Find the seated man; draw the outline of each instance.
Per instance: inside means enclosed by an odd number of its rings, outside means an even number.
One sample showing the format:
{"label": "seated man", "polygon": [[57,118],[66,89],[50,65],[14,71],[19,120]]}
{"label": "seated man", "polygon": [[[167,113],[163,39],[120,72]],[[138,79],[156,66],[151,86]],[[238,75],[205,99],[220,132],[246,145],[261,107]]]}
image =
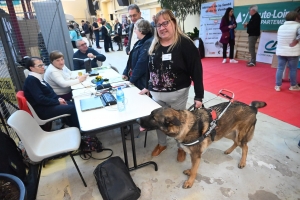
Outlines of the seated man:
{"label": "seated man", "polygon": [[91,58],[92,59],[91,63],[91,67],[93,68],[98,67],[97,62],[97,60],[102,62],[106,60],[106,58],[104,55],[100,54],[95,50],[87,46],[86,42],[81,39],[80,39],[76,41],[76,45],[78,49],[78,51],[74,53],[73,58],[74,70],[86,69],[85,68],[83,59],[87,58]]}
{"label": "seated man", "polygon": [[69,114],[71,115],[65,118],[67,119],[66,124],[71,127],[75,127],[79,128],[79,124],[76,111],[75,106],[72,102],[65,101],[63,98],[59,98],[48,83],[43,80],[43,75],[45,71],[44,66],[45,66],[41,59],[37,57],[33,57],[31,58],[27,58],[25,62],[25,67],[30,71],[26,79],[23,87],[24,95],[27,100],[31,105],[40,119],[47,119],[51,118],[65,114]]}

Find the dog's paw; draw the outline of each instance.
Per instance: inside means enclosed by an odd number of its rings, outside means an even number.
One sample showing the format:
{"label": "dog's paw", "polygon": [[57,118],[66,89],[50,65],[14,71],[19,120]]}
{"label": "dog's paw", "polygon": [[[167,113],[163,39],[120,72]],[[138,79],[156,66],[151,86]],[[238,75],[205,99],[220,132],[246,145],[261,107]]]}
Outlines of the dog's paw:
{"label": "dog's paw", "polygon": [[189,181],[188,179],[187,181],[185,181],[182,187],[185,189],[191,188],[193,186],[193,182]]}
{"label": "dog's paw", "polygon": [[238,168],[242,169],[243,168],[247,165],[246,164],[245,162],[241,162],[238,164]]}
{"label": "dog's paw", "polygon": [[189,169],[185,170],[184,169],[183,173],[188,176],[190,176],[191,170]]}

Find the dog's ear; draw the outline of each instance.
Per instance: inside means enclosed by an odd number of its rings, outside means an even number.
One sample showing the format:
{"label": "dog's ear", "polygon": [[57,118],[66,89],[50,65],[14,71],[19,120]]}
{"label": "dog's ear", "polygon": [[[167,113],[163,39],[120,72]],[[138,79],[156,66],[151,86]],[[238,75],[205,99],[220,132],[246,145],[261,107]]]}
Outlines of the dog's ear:
{"label": "dog's ear", "polygon": [[180,126],[181,124],[180,120],[173,116],[174,117],[169,118],[166,118],[165,122],[168,124],[171,124],[176,126]]}

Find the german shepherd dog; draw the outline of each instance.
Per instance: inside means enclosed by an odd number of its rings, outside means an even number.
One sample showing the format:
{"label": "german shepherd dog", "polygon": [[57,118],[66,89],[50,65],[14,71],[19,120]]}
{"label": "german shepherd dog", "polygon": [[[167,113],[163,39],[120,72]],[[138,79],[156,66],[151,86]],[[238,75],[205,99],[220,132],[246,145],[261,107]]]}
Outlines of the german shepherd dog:
{"label": "german shepherd dog", "polygon": [[[245,167],[248,148],[247,143],[252,139],[254,132],[256,121],[257,108],[261,108],[266,106],[266,103],[261,101],[255,101],[251,102],[250,106],[235,100],[218,120],[218,117],[227,106],[229,102],[222,103],[212,106],[208,109],[204,108],[198,109],[192,111],[184,110],[176,110],[164,107],[153,110],[150,115],[137,120],[140,125],[147,130],[159,129],[167,135],[176,139],[181,145],[184,150],[185,151],[190,154],[192,163],[191,169],[184,170],[183,173],[189,177],[187,181],[186,180],[182,188],[191,188],[195,180],[200,162],[201,156],[204,151],[213,141],[217,141],[224,137],[233,140],[233,145],[223,153],[230,154],[239,145],[242,149],[242,157],[238,165],[239,169]],[[202,137],[202,143],[201,141],[195,144],[186,146],[186,144],[196,141],[209,130],[212,119],[211,110],[215,111],[217,118],[217,127],[206,138]]]}

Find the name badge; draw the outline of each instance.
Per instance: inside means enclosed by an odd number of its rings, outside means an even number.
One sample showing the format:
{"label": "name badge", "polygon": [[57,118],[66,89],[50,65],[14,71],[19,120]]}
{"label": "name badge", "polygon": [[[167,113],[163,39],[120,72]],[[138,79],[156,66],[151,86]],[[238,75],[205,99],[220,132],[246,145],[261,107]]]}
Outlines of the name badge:
{"label": "name badge", "polygon": [[162,57],[162,61],[166,61],[171,60],[172,57],[170,52],[169,54],[163,54]]}

